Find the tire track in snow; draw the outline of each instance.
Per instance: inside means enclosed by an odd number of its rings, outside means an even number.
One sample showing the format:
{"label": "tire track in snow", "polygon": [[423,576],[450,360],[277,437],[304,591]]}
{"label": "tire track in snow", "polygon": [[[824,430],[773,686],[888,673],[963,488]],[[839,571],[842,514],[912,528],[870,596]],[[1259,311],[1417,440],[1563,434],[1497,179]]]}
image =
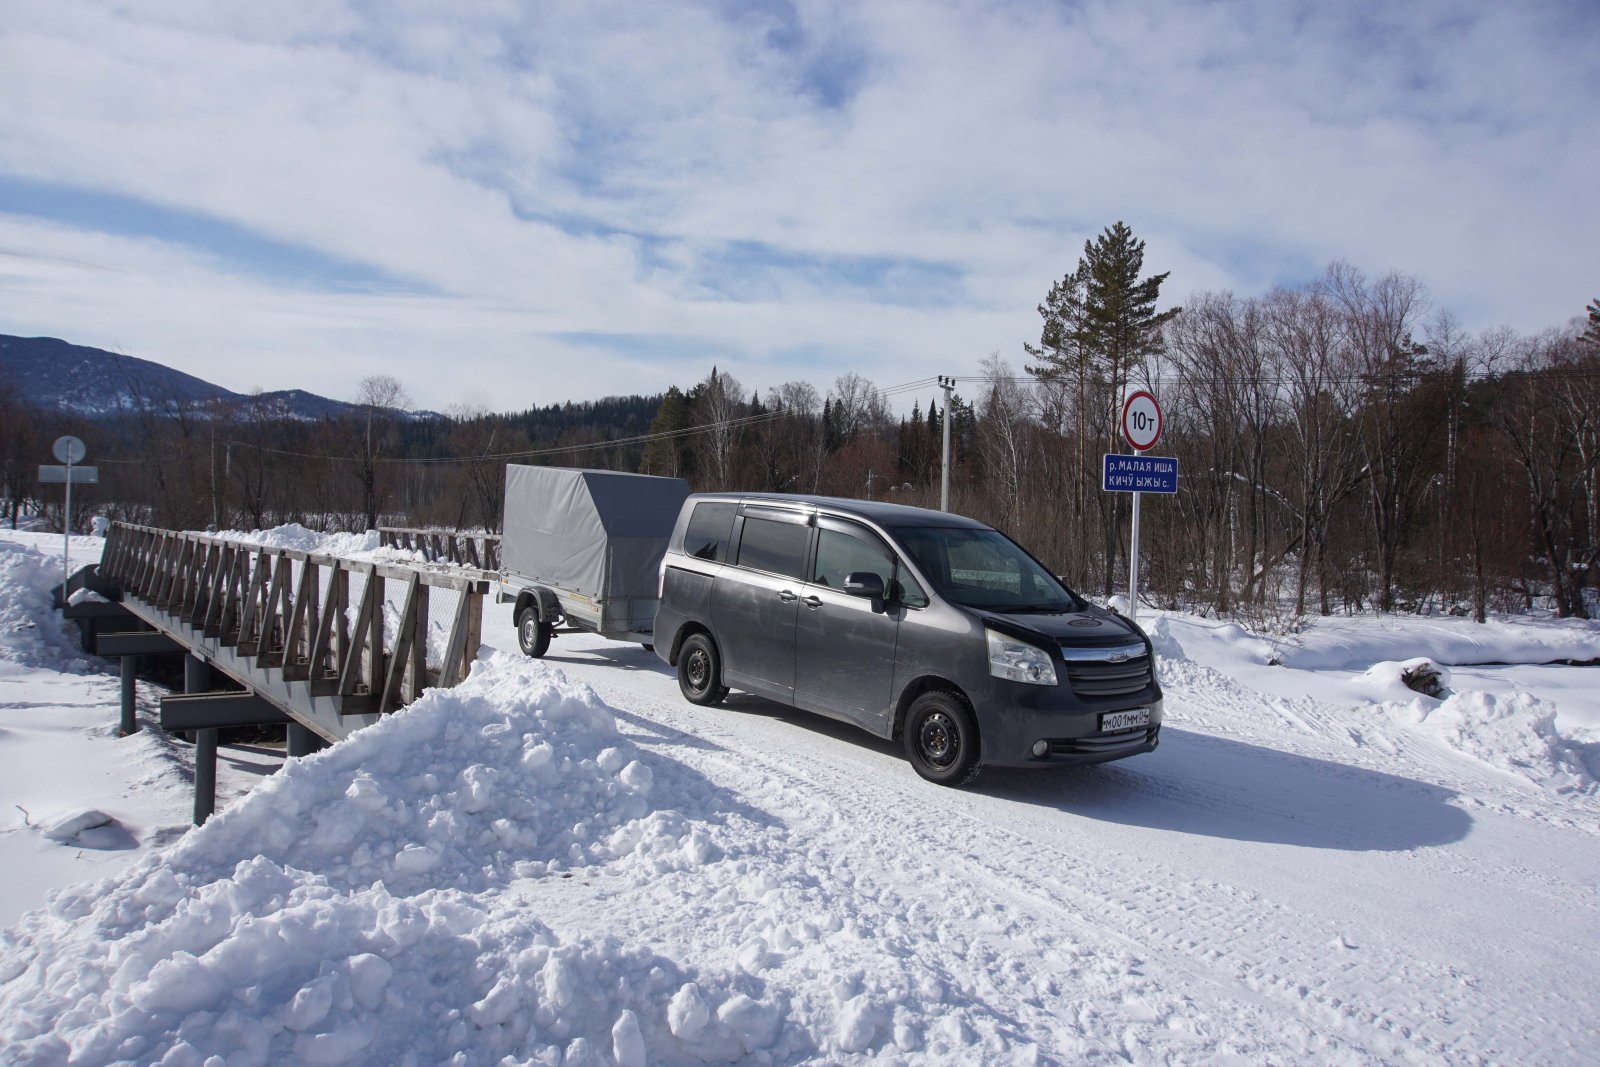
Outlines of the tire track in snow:
{"label": "tire track in snow", "polygon": [[[896,779],[838,766],[831,751],[820,757],[791,746],[781,756],[742,748],[709,761],[721,765],[716,777],[755,777],[769,791],[775,777],[785,781],[779,794],[791,819],[809,808],[807,820],[822,827],[816,838],[821,855],[838,864],[863,850],[900,856],[915,882],[958,891],[970,918],[1000,921],[989,936],[1016,943],[1056,966],[1055,972],[1028,971],[1027,982],[1008,981],[991,968],[968,974],[964,984],[975,999],[1031,1002],[1040,1011],[1037,1023],[1055,1037],[1054,1053],[1071,1059],[1111,1042],[1155,1055],[1162,1039],[1184,1048],[1183,1031],[1166,1023],[1196,1026],[1212,1040],[1239,1043],[1238,1022],[1248,1020],[1249,1046],[1230,1050],[1256,1059],[1344,1052],[1368,1061],[1390,1061],[1400,1043],[1366,1041],[1373,1019],[1352,1018],[1333,997],[1323,1020],[1303,1017],[1313,991],[1262,963],[1269,955],[1240,952],[1236,915],[1242,907],[1262,915],[1263,902],[1218,885],[1228,899],[1198,912],[1194,894],[1167,891],[1160,884],[1016,833],[951,801],[978,794],[951,794],[926,785],[901,766],[907,786],[889,785]],[[1125,1011],[1076,1011],[1078,1027],[1094,1027],[1096,1033],[1063,1033],[1053,1024],[1071,990],[1087,983]],[[1196,1024],[1194,999],[1169,988],[1173,971],[1212,991]],[[633,708],[650,714],[657,727],[680,731],[670,708]],[[838,822],[829,817],[842,809],[875,812],[873,820]],[[794,727],[765,718],[760,732],[781,733]],[[1052,868],[1082,872],[1074,882],[1047,876]],[[1091,886],[1117,886],[1122,898],[1107,898]],[[982,842],[982,850],[950,847],[952,841]],[[1148,975],[1141,969],[1149,958],[1160,962],[1160,972]],[[1039,995],[1041,985],[1056,989],[1046,1004]],[[1166,882],[1185,884],[1176,872],[1165,870]],[[1226,951],[1201,947],[1207,942],[1233,945]],[[995,853],[996,837],[1005,838],[1009,847]],[[1329,1025],[1348,1031],[1331,1036],[1322,1030]],[[758,775],[746,765],[752,759],[762,766]],[[1272,927],[1264,922],[1264,940],[1271,940]],[[946,932],[940,943],[963,936]]]}
{"label": "tire track in snow", "polygon": [[[1064,785],[1092,774],[1114,775],[1113,789],[1166,807],[1258,816],[1272,814],[1271,799],[1201,778],[1123,764],[1114,771],[1000,776],[1001,792],[947,793],[923,784],[880,741],[766,702],[738,698],[733,709],[701,710],[680,702],[670,677],[654,671],[619,675],[599,664],[580,673],[638,728],[654,732],[671,754],[774,812],[801,831],[820,868],[858,868],[858,881],[873,889],[890,913],[924,914],[921,892],[937,888],[972,919],[969,930],[945,928],[926,946],[912,933],[896,933],[898,950],[916,954],[977,1002],[1004,1002],[1029,1035],[1044,1035],[1047,1054],[1071,1060],[1117,1047],[1131,1060],[1161,1062],[1229,1052],[1260,1060],[1306,1057],[1401,1062],[1415,1055],[1461,1062],[1549,1053],[1550,1021],[1508,1019],[1475,991],[1479,979],[1461,968],[1409,953],[1404,940],[1391,949],[1308,929],[1297,909],[1225,879],[1199,880],[1184,866],[1130,853],[1096,820],[1047,810]],[[1292,739],[1259,726],[1270,698],[1247,693],[1220,675],[1209,686],[1190,677],[1171,687],[1171,724],[1206,731],[1189,738],[1194,744],[1251,744],[1259,773],[1286,779],[1310,759],[1328,780],[1372,781],[1375,773],[1393,775],[1396,798],[1480,787],[1449,752],[1438,753],[1437,785],[1418,781],[1404,737],[1391,754],[1355,749],[1339,709],[1308,699],[1292,702],[1299,721]],[[1411,848],[1405,861],[1487,885],[1498,873],[1454,852]],[[1346,847],[1334,812],[1312,827],[1325,847]],[[884,856],[894,856],[899,881],[879,875]],[[1481,1019],[1458,1018],[1462,1005],[1483,1007]],[[950,954],[980,957],[964,968],[941,957]],[[1032,817],[1025,833],[1017,828],[1019,814]],[[1519,1000],[1537,1002],[1539,994],[1522,990]],[[1015,960],[1002,959],[1006,945],[1016,946]]]}

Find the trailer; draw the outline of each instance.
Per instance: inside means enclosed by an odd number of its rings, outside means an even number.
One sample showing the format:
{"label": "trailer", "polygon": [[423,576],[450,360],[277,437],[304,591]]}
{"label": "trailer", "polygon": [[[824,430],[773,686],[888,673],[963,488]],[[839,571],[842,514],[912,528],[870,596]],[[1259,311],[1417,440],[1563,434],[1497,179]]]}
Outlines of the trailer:
{"label": "trailer", "polygon": [[679,511],[690,490],[685,480],[598,470],[512,465],[507,465],[497,601],[512,604],[521,650],[531,657],[544,656],[553,637],[563,633],[592,633],[653,648],[655,615],[659,596],[659,567]]}

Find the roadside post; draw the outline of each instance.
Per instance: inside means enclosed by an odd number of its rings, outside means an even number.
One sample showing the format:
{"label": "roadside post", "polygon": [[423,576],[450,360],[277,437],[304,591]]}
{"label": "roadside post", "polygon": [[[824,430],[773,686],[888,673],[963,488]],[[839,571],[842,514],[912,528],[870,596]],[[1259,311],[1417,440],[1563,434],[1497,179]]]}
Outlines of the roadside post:
{"label": "roadside post", "polygon": [[1132,492],[1132,511],[1130,545],[1129,621],[1136,621],[1138,600],[1140,513],[1141,495],[1146,492],[1177,493],[1178,461],[1171,457],[1147,457],[1142,454],[1153,447],[1160,438],[1163,426],[1161,410],[1154,396],[1146,390],[1138,390],[1129,395],[1123,407],[1121,425],[1123,437],[1134,450],[1133,455],[1104,454],[1103,492]]}
{"label": "roadside post", "polygon": [[66,606],[68,593],[67,584],[70,577],[70,538],[72,530],[72,513],[71,509],[72,487],[73,483],[98,484],[98,468],[93,466],[78,466],[87,455],[86,444],[77,436],[63,435],[54,442],[53,453],[62,466],[40,465],[38,478],[41,483],[65,483],[65,495],[63,519],[63,560],[62,607]]}

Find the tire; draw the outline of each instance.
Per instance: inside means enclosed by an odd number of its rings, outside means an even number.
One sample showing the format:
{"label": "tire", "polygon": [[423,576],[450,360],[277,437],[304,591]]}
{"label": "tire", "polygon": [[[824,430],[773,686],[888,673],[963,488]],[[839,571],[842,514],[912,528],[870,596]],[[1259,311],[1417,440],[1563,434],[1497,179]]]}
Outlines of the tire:
{"label": "tire", "polygon": [[685,640],[680,650],[677,665],[677,675],[681,693],[691,703],[702,706],[711,706],[721,703],[727,696],[729,689],[721,683],[720,654],[715,642],[707,633],[694,633]]}
{"label": "tire", "polygon": [[517,632],[519,646],[524,654],[532,658],[541,658],[547,651],[551,640],[553,627],[549,624],[540,620],[537,611],[531,607],[526,607],[519,615],[517,621]]}
{"label": "tire", "polygon": [[644,651],[649,652],[654,652],[655,646],[651,643],[642,643],[642,647]]}
{"label": "tire", "polygon": [[970,708],[964,699],[949,692],[931,691],[918,696],[909,709],[903,731],[903,738],[908,760],[919,775],[930,782],[951,787],[968,784],[978,775],[981,750],[978,729]]}

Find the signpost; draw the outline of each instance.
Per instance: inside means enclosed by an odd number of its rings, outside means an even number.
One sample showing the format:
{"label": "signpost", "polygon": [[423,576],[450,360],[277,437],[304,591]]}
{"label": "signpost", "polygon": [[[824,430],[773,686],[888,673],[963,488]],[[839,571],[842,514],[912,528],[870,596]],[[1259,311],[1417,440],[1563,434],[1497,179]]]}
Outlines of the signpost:
{"label": "signpost", "polygon": [[1123,406],[1121,425],[1124,438],[1134,450],[1134,456],[1105,455],[1103,486],[1104,491],[1124,491],[1133,493],[1130,550],[1129,620],[1137,620],[1140,502],[1143,492],[1175,493],[1177,488],[1178,464],[1175,458],[1142,457],[1142,453],[1155,445],[1160,438],[1163,427],[1162,413],[1154,396],[1146,390],[1137,390],[1129,395]]}
{"label": "signpost", "polygon": [[61,482],[65,484],[65,498],[63,518],[63,578],[61,600],[64,609],[67,605],[67,583],[70,576],[70,538],[72,526],[72,484],[77,483],[98,483],[98,468],[77,466],[87,455],[86,445],[81,439],[71,435],[63,435],[54,442],[53,453],[63,466],[40,465],[39,478],[42,483]]}

